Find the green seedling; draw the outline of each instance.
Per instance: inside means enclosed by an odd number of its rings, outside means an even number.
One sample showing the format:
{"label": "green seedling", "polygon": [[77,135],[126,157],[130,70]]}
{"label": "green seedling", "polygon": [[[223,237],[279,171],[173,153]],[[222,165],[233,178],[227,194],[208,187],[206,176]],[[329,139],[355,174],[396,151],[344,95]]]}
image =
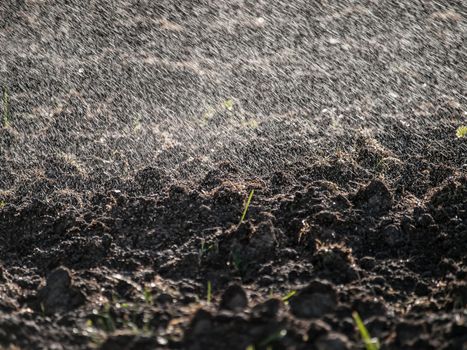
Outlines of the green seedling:
{"label": "green seedling", "polygon": [[142,127],[141,119],[138,117],[139,118],[135,118],[132,123],[132,131],[135,132],[139,131],[143,128]]}
{"label": "green seedling", "polygon": [[296,295],[297,291],[295,290],[292,291],[285,295],[282,299],[283,302],[288,303],[289,300]]}
{"label": "green seedling", "polygon": [[218,113],[224,111],[222,110],[232,111],[234,107],[234,102],[232,99],[228,99],[214,106],[209,106],[204,113],[202,117],[202,120],[204,123],[208,121],[212,118]]}
{"label": "green seedling", "polygon": [[[117,301],[112,295],[111,301],[103,305],[99,310],[97,309],[93,310],[93,314],[92,318],[86,320],[85,324],[93,342],[96,345],[100,345],[105,339],[105,335],[115,332],[117,330],[122,330],[129,331],[135,334],[145,334],[151,336],[153,335],[150,323],[150,313],[144,312],[142,320],[139,319],[141,302],[136,303],[138,304]],[[147,304],[152,303],[152,296],[148,289],[140,288]],[[142,321],[142,325],[139,324]]]}
{"label": "green seedling", "polygon": [[230,111],[234,110],[233,109],[233,101],[232,99],[229,99],[225,100],[223,104],[225,109],[229,110]]}
{"label": "green seedling", "polygon": [[217,253],[218,251],[218,246],[217,242],[207,245],[205,241],[204,240],[201,242],[201,246],[198,252],[198,265],[201,266],[204,256],[209,252],[213,252]]}
{"label": "green seedling", "polygon": [[146,303],[146,304],[151,305],[153,304],[153,297],[150,290],[151,289],[145,288],[143,293],[144,299]]}
{"label": "green seedling", "polygon": [[281,339],[286,336],[287,332],[287,330],[283,329],[273,334],[272,334],[262,341],[259,345],[260,347],[264,347],[276,341]]}
{"label": "green seedling", "polygon": [[0,208],[1,210],[4,206],[5,207],[6,204],[5,201],[0,200]]}
{"label": "green seedling", "polygon": [[362,320],[357,312],[353,312],[352,315],[360,334],[363,341],[365,345],[366,350],[379,350],[380,348],[379,341],[375,338],[371,338],[371,337],[367,329]]}
{"label": "green seedling", "polygon": [[43,317],[47,316],[46,315],[45,305],[42,303],[40,303],[41,316]]}
{"label": "green seedling", "polygon": [[201,246],[199,250],[198,257],[198,265],[201,266],[202,261],[203,257],[205,254],[207,250],[204,239],[201,244]]}
{"label": "green seedling", "polygon": [[463,125],[461,126],[459,126],[456,131],[456,135],[458,138],[462,138],[467,137],[467,126]]}
{"label": "green seedling", "polygon": [[253,196],[254,194],[254,188],[250,193],[247,200],[241,217],[240,221],[238,225],[239,225],[243,222],[245,218],[250,204]]}
{"label": "green seedling", "polygon": [[9,126],[10,122],[10,110],[9,112],[10,106],[9,108],[10,99],[8,89],[7,87],[3,87],[3,91],[2,96],[3,106],[2,111],[3,109],[2,118],[2,126],[6,128],[7,127]]}
{"label": "green seedling", "polygon": [[116,326],[114,321],[110,313],[110,304],[106,303],[108,304],[105,304],[103,312],[97,314],[98,318],[96,322],[96,326],[101,329],[107,333],[111,333],[115,331],[116,330]]}
{"label": "green seedling", "polygon": [[212,299],[212,285],[211,281],[208,281],[207,284],[207,303],[210,304]]}
{"label": "green seedling", "polygon": [[234,267],[242,277],[244,276],[246,272],[247,264],[245,260],[242,257],[237,251],[233,251],[231,256],[232,258],[232,263]]}
{"label": "green seedling", "polygon": [[[288,331],[284,329],[272,334],[266,338],[257,345],[261,348],[267,347],[265,348],[268,350],[273,348],[270,344],[285,337]],[[254,344],[249,344],[245,350],[255,350],[256,348]]]}
{"label": "green seedling", "polygon": [[258,128],[259,124],[257,120],[252,119],[242,122],[242,125],[247,128],[254,129]]}

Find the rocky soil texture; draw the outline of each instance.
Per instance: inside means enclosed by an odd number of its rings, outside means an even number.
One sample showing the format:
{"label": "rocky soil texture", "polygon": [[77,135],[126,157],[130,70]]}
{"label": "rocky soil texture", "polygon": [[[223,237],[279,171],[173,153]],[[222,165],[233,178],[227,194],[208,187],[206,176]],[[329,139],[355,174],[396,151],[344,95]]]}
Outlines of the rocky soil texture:
{"label": "rocky soil texture", "polygon": [[[241,350],[282,349],[340,350],[365,348],[352,316],[356,311],[382,349],[467,350],[467,142],[456,136],[456,127],[466,123],[466,31],[465,4],[460,0],[417,1],[233,0],[3,0],[0,4],[0,83],[3,89],[0,134],[0,349],[237,349]],[[244,220],[241,216],[254,189]]]}

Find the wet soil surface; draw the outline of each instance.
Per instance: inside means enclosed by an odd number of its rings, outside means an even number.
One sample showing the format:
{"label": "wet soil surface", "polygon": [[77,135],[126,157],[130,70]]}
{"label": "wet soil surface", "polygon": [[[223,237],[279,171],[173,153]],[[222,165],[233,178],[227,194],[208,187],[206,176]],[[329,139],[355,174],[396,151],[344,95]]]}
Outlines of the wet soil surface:
{"label": "wet soil surface", "polygon": [[[383,349],[467,349],[467,148],[465,139],[455,137],[455,129],[465,122],[465,5],[460,1],[293,1],[7,0],[0,3],[0,82],[4,88],[0,134],[0,349],[294,349],[339,350],[364,348],[351,314],[356,311]],[[240,221],[247,197],[254,190],[244,221]]]}

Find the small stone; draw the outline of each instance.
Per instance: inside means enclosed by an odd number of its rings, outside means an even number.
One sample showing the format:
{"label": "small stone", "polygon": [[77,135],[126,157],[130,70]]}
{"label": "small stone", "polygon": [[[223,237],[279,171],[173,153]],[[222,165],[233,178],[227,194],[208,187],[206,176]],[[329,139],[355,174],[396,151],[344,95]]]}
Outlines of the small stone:
{"label": "small stone", "polygon": [[455,310],[456,309],[462,309],[466,307],[467,305],[467,283],[465,282],[460,282],[462,283],[457,283],[453,284],[451,288],[450,295],[453,301]]}
{"label": "small stone", "polygon": [[467,280],[467,268],[465,267],[461,269],[456,272],[456,279],[461,280]]}
{"label": "small stone", "polygon": [[46,280],[46,285],[37,292],[37,299],[39,308],[49,314],[68,311],[75,308],[84,303],[85,297],[81,291],[72,286],[72,279],[70,271],[64,267],[58,267],[50,273]]}
{"label": "small stone", "polygon": [[344,210],[350,208],[352,205],[350,201],[344,196],[341,194],[339,194],[331,198],[331,203],[333,207],[339,210]]}
{"label": "small stone", "polygon": [[111,242],[112,244],[113,239],[111,235],[107,233],[105,233],[102,237],[101,241],[102,243],[102,247],[106,250],[108,250],[111,246]]}
{"label": "small stone", "polygon": [[251,247],[261,252],[268,251],[274,249],[277,244],[276,230],[273,225],[271,221],[267,221],[261,223],[256,227],[254,229],[250,239],[250,243]]}
{"label": "small stone", "polygon": [[425,325],[421,323],[416,323],[403,321],[405,322],[398,323],[395,330],[396,332],[396,339],[397,343],[401,346],[410,346],[415,340],[419,338],[426,333],[426,329]]}
{"label": "small stone", "polygon": [[417,218],[417,223],[419,227],[428,227],[434,224],[435,223],[433,218],[430,214],[426,213],[421,215],[420,215],[418,219]]}
{"label": "small stone", "polygon": [[382,233],[383,239],[386,244],[391,247],[394,247],[400,244],[404,241],[404,236],[400,228],[395,225],[388,225],[383,229]]}
{"label": "small stone", "polygon": [[431,290],[427,284],[423,282],[419,281],[416,285],[414,291],[417,296],[426,296],[430,294],[431,292]]}
{"label": "small stone", "polygon": [[270,299],[262,303],[257,305],[252,309],[252,313],[253,317],[259,319],[263,318],[268,319],[274,319],[277,315],[282,304],[282,301],[278,299]]}
{"label": "small stone", "polygon": [[370,297],[366,296],[362,296],[353,301],[352,305],[352,309],[358,312],[361,318],[365,319],[369,318],[373,316],[384,315],[387,311],[385,305],[385,303],[380,300]]}
{"label": "small stone", "polygon": [[336,223],[340,221],[338,213],[325,210],[322,210],[315,215],[315,219],[318,224],[325,225],[331,225]]}
{"label": "small stone", "polygon": [[413,233],[415,231],[415,227],[411,218],[405,215],[404,215],[401,220],[400,226],[404,233],[409,235]]}
{"label": "small stone", "polygon": [[225,309],[237,312],[241,311],[247,307],[248,303],[248,299],[246,293],[241,286],[235,284],[228,287],[222,296],[220,307],[221,309]]}
{"label": "small stone", "polygon": [[5,295],[3,295],[1,299],[0,297],[0,312],[9,313],[18,310],[19,306],[18,302],[16,300]]}
{"label": "small stone", "polygon": [[263,286],[262,287],[271,285],[272,284],[276,281],[275,280],[272,276],[268,275],[264,275],[259,278],[257,282],[259,286]]}
{"label": "small stone", "polygon": [[286,248],[281,249],[281,255],[289,259],[293,259],[297,257],[298,255],[297,251],[295,249],[288,247],[284,247]]}
{"label": "small stone", "polygon": [[344,335],[339,333],[331,332],[317,339],[314,345],[316,350],[345,350],[350,349],[350,344],[348,338]]}
{"label": "small stone", "polygon": [[464,318],[460,318],[453,321],[450,325],[448,329],[448,333],[449,337],[454,338],[464,336],[464,338],[467,334],[467,323]]}
{"label": "small stone", "polygon": [[70,286],[71,282],[71,278],[70,271],[67,269],[63,267],[58,267],[49,274],[46,280],[46,283],[47,287],[54,289],[62,289],[67,288]]}
{"label": "small stone", "polygon": [[190,327],[190,334],[194,336],[208,332],[211,329],[212,325],[212,316],[208,311],[201,309],[199,309],[195,314],[191,322]]}
{"label": "small stone", "polygon": [[325,322],[321,320],[315,320],[310,323],[310,325],[307,334],[309,339],[312,341],[319,338],[320,337],[327,334],[327,333],[331,332],[331,328],[330,325]]}
{"label": "small stone", "polygon": [[375,276],[375,277],[371,279],[371,282],[375,285],[384,286],[386,283],[386,279],[384,277],[380,276]]}
{"label": "small stone", "polygon": [[170,294],[166,293],[159,293],[155,299],[157,303],[164,304],[169,304],[173,302],[173,298]]}
{"label": "small stone", "polygon": [[308,286],[301,290],[293,297],[289,301],[292,313],[299,318],[317,318],[336,309],[337,305],[337,292],[331,283],[319,280],[316,280],[311,282]]}
{"label": "small stone", "polygon": [[351,250],[342,245],[333,245],[331,246],[324,246],[319,248],[312,258],[312,262],[316,270],[319,271],[321,277],[323,277],[336,283],[347,283],[358,278],[358,275],[354,267],[353,259]]}
{"label": "small stone", "polygon": [[383,338],[386,334],[386,333],[390,331],[391,327],[391,326],[387,321],[387,319],[383,316],[376,316],[365,320],[365,324],[370,333],[372,337],[377,338]]}
{"label": "small stone", "polygon": [[354,201],[357,207],[366,211],[373,216],[378,216],[382,215],[386,213],[392,208],[393,202],[393,198],[391,193],[385,184],[380,180],[372,180],[367,186],[360,188],[360,189],[355,196]]}
{"label": "small stone", "polygon": [[155,348],[157,344],[156,343],[155,338],[143,335],[144,334],[136,334],[133,331],[121,330],[114,333],[107,337],[107,338],[101,346],[99,350],[151,350]]}
{"label": "small stone", "polygon": [[374,269],[376,265],[376,259],[372,257],[367,257],[364,257],[359,260],[359,264],[363,269],[368,270],[370,271]]}

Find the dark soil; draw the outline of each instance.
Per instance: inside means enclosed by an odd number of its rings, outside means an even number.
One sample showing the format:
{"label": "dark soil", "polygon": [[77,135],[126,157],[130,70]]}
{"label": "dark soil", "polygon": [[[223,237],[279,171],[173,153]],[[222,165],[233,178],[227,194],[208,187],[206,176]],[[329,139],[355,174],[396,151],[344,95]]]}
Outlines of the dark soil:
{"label": "dark soil", "polygon": [[[0,83],[5,88],[0,131],[0,349],[296,349],[339,350],[364,348],[351,314],[356,310],[383,349],[467,349],[467,143],[455,135],[456,128],[466,122],[465,6],[461,0],[417,1],[330,1],[46,0],[2,0],[0,4]],[[248,193],[255,190],[245,221],[239,223]]]}

